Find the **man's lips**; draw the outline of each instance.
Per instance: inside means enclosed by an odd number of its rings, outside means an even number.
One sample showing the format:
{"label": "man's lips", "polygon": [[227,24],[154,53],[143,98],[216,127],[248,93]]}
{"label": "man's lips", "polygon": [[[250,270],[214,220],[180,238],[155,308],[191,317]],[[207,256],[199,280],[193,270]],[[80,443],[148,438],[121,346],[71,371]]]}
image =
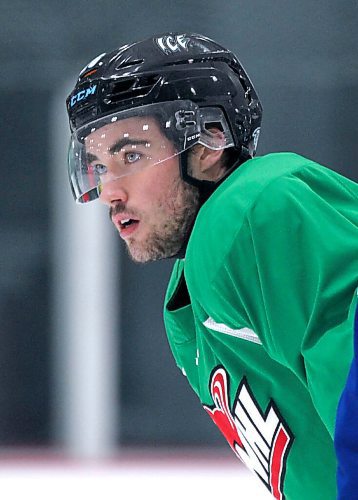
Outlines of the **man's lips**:
{"label": "man's lips", "polygon": [[129,214],[124,213],[120,213],[112,217],[112,221],[119,231],[121,237],[124,239],[133,233],[137,229],[140,222],[139,219],[134,218]]}

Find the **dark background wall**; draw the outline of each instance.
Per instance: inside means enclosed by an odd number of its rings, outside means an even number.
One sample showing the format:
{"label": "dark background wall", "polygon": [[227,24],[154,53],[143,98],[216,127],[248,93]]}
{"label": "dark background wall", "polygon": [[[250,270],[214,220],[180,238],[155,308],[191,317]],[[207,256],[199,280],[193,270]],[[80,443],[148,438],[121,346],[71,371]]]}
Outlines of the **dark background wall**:
{"label": "dark background wall", "polygon": [[[1,1],[0,60],[0,89],[2,172],[0,208],[1,254],[0,269],[0,445],[54,444],[51,406],[53,398],[51,345],[53,332],[49,297],[53,286],[51,245],[52,235],[50,171],[54,153],[51,149],[51,102],[61,89],[73,81],[79,70],[96,55],[127,43],[169,30],[203,33],[236,52],[253,80],[264,105],[264,118],[259,153],[283,150],[294,150],[353,178],[358,179],[357,161],[358,151],[357,131],[358,75],[357,54],[358,30],[358,3],[354,0],[287,1],[282,0],[178,1],[125,1],[47,0],[32,2],[23,0]],[[121,417],[118,439],[126,445],[217,444],[221,442],[172,360],[166,341],[161,316],[162,302],[171,262],[157,263],[144,267],[135,266],[124,257],[121,270],[122,308],[125,313],[122,319],[120,389]]]}

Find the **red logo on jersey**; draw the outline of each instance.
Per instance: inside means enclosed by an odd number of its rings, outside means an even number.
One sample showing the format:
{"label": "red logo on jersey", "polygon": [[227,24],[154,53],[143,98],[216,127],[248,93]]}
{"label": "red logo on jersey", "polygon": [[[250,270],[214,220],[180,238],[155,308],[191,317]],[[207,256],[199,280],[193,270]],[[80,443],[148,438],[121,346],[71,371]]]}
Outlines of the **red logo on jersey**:
{"label": "red logo on jersey", "polygon": [[227,372],[222,368],[216,368],[211,375],[210,390],[214,405],[213,407],[203,406],[224,435],[236,455],[252,470],[260,477],[272,494],[278,500],[284,500],[283,485],[288,453],[293,441],[293,437],[289,429],[272,401],[268,405],[265,414],[261,411],[244,376],[239,386],[232,411],[230,407]]}

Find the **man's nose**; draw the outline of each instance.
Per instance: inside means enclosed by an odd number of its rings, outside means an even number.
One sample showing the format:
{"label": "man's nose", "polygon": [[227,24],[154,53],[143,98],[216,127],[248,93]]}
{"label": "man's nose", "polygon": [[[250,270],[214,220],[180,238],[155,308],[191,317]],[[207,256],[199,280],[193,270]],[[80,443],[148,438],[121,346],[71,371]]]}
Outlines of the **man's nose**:
{"label": "man's nose", "polygon": [[99,197],[99,200],[106,205],[110,206],[119,201],[123,203],[126,203],[128,199],[128,194],[121,181],[121,179],[116,179],[103,184],[101,190]]}

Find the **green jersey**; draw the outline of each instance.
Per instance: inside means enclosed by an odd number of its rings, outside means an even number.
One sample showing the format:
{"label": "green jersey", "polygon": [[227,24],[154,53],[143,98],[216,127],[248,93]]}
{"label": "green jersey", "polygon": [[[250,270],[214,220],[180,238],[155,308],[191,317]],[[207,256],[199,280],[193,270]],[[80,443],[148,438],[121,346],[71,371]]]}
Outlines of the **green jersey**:
{"label": "green jersey", "polygon": [[239,458],[262,480],[275,498],[293,500],[328,500],[336,498],[336,463],[333,444],[336,410],[352,358],[353,346],[352,331],[358,263],[358,185],[316,163],[291,153],[277,153],[249,160],[227,178],[200,209],[188,245],[185,258],[176,261],[166,295],[164,316],[169,342],[177,364],[186,376],[208,414],[218,426]]}

